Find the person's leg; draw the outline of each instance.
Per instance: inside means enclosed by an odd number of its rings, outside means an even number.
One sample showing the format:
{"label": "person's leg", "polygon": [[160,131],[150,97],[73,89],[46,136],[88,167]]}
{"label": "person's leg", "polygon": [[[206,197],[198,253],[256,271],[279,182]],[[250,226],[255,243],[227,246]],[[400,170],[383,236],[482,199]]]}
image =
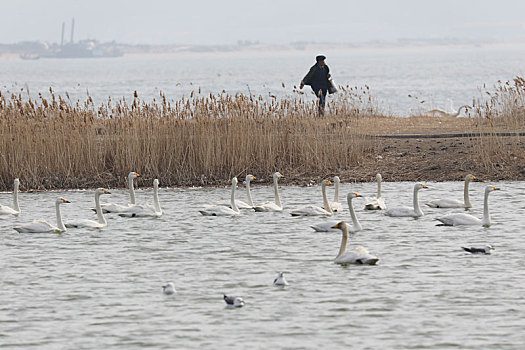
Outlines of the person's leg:
{"label": "person's leg", "polygon": [[326,101],[327,89],[320,89],[319,92],[319,116],[320,116],[324,115],[325,101]]}

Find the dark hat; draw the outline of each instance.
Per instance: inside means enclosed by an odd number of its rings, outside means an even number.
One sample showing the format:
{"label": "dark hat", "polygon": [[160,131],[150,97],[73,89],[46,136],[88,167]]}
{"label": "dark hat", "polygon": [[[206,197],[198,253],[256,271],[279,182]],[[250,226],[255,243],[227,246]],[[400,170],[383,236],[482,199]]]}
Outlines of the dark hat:
{"label": "dark hat", "polygon": [[318,62],[326,59],[327,58],[323,55],[318,55],[320,56],[316,56],[316,61]]}

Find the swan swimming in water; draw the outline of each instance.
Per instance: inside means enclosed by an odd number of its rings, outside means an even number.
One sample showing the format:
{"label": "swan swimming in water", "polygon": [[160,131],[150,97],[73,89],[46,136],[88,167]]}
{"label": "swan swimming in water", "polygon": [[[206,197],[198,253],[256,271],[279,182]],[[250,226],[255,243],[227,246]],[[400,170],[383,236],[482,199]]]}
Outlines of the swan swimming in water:
{"label": "swan swimming in water", "polygon": [[171,282],[170,282],[163,286],[162,286],[164,295],[165,294],[168,295],[174,294],[176,291],[176,290],[173,283]]}
{"label": "swan swimming in water", "polygon": [[277,278],[273,281],[273,285],[276,286],[284,286],[288,285],[288,283],[285,278],[283,272],[279,272]]}
{"label": "swan swimming in water", "polygon": [[322,187],[321,185],[322,191],[324,208],[312,205],[310,205],[294,210],[289,213],[293,216],[332,216],[333,214],[332,210],[328,202],[326,191],[326,186],[332,185],[331,181],[326,180],[322,180]]}
{"label": "swan swimming in water", "polygon": [[66,228],[63,223],[60,210],[60,205],[64,203],[70,203],[69,201],[61,197],[56,199],[55,204],[57,225],[56,227],[43,220],[36,220],[31,223],[17,227],[13,228],[20,233],[40,233],[55,232],[59,233],[66,232]]}
{"label": "swan swimming in water", "polygon": [[236,205],[235,196],[235,191],[238,181],[236,177],[232,179],[231,202],[231,208],[229,207],[218,205],[205,207],[203,210],[199,210],[200,213],[205,216],[235,216],[240,214],[240,212]]}
{"label": "swan swimming in water", "polygon": [[343,211],[343,207],[341,203],[339,201],[339,191],[340,179],[338,176],[334,176],[334,192],[335,190],[334,197],[334,201],[329,203],[331,208],[334,213],[337,212],[341,212]]}
{"label": "swan swimming in water", "polygon": [[3,215],[11,215],[18,216],[21,212],[20,206],[19,205],[18,198],[19,186],[20,182],[18,178],[17,178],[15,179],[14,180],[13,201],[13,208],[6,206],[0,204],[0,216]]}
{"label": "swan swimming in water", "polygon": [[370,254],[364,247],[360,246],[356,247],[353,251],[347,252],[348,237],[349,237],[348,229],[348,225],[343,221],[341,221],[332,228],[341,230],[342,234],[341,246],[338,254],[335,259],[334,263],[343,265],[352,264],[360,264],[375,265],[380,259],[375,256]]}
{"label": "swan swimming in water", "polygon": [[274,190],[275,202],[268,201],[254,206],[254,210],[257,212],[281,212],[283,209],[279,194],[278,183],[278,179],[285,177],[280,173],[276,171],[273,175],[273,184]]}
{"label": "swan swimming in water", "polygon": [[420,207],[418,197],[418,193],[420,189],[427,189],[428,187],[420,183],[414,184],[413,197],[413,208],[407,207],[396,207],[388,209],[385,213],[385,215],[393,217],[416,217],[414,218],[420,217],[424,215]]}
{"label": "swan swimming in water", "polygon": [[100,203],[100,196],[103,194],[110,194],[110,192],[103,188],[98,188],[95,192],[95,200],[96,212],[98,221],[86,219],[74,221],[69,222],[65,224],[65,227],[70,228],[95,228],[99,229],[107,226],[107,222],[103,214]]}
{"label": "swan swimming in water", "polygon": [[366,197],[365,200],[366,200],[365,205],[365,210],[386,210],[386,205],[384,199],[380,196],[382,196],[382,177],[380,173],[379,173],[377,174],[376,175],[376,179],[378,186],[377,192],[377,196],[375,197]]}
{"label": "swan swimming in water", "polygon": [[[347,201],[352,221],[352,227],[349,228],[349,232],[352,233],[358,232],[362,230],[362,227],[355,213],[352,201],[353,199],[359,197],[363,197],[356,193],[348,193],[347,197]],[[311,226],[315,231],[320,232],[336,232],[339,230],[333,227],[338,224],[341,220],[328,220],[330,221],[321,222]]]}
{"label": "swan swimming in water", "polygon": [[159,183],[159,179],[154,179],[153,184],[153,198],[154,202],[153,206],[149,205],[143,206],[145,205],[136,205],[129,208],[118,214],[119,216],[124,217],[159,217],[163,215],[163,211],[162,211],[158,194]]}
{"label": "swan swimming in water", "polygon": [[117,213],[125,211],[131,207],[136,205],[135,193],[134,189],[133,180],[134,179],[141,176],[135,172],[130,172],[128,175],[128,184],[130,199],[130,203],[127,205],[122,205],[111,203],[101,204],[104,213]]}
{"label": "swan swimming in water", "polygon": [[245,302],[241,297],[237,297],[229,296],[224,295],[223,297],[228,307],[243,307],[245,304]]}
{"label": "swan swimming in water", "polygon": [[[254,208],[254,204],[252,198],[250,189],[250,185],[251,181],[256,180],[256,177],[254,175],[248,174],[245,179],[246,186],[247,198],[248,202],[247,203],[239,200],[236,200],[236,204],[239,209],[252,209]],[[227,200],[222,200],[217,203],[219,205],[227,206],[231,208],[231,201]]]}
{"label": "swan swimming in water", "polygon": [[462,201],[456,199],[446,198],[447,199],[434,200],[427,202],[426,205],[433,208],[472,208],[472,206],[469,195],[469,185],[471,181],[475,181],[476,177],[471,174],[465,175],[464,184],[464,200]]}
{"label": "swan swimming in water", "polygon": [[464,213],[455,213],[440,217],[435,219],[441,222],[443,226],[449,226],[472,225],[481,225],[487,227],[491,225],[491,222],[488,204],[488,197],[491,192],[501,189],[493,186],[488,186],[485,188],[484,201],[484,205],[483,218],[481,219],[477,218],[472,215]]}

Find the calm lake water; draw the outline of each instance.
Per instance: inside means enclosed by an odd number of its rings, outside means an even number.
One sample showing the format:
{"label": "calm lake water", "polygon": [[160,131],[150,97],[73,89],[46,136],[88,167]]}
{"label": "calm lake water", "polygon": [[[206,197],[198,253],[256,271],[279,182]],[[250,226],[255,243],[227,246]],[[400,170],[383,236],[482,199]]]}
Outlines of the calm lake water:
{"label": "calm lake water", "polygon": [[[292,91],[293,85],[297,85],[313,63],[318,52],[298,52],[229,53],[217,54],[185,54],[169,56],[126,56],[118,58],[83,59],[43,59],[35,61],[27,61],[0,57],[1,91],[18,93],[23,89],[33,97],[37,97],[39,91],[47,95],[50,86],[60,95],[66,98],[66,92],[73,102],[79,99],[84,101],[89,93],[97,103],[122,97],[131,100],[135,89],[141,98],[148,101],[159,97],[160,90],[165,92],[168,99],[176,100],[200,88],[203,94],[217,94],[224,90],[229,93],[251,93],[264,96],[297,97]],[[460,105],[471,104],[474,99],[486,98],[485,90],[491,91],[498,80],[506,81],[525,72],[525,46],[500,46],[495,47],[442,48],[326,50],[327,62],[337,84],[361,87],[370,86],[375,105],[381,112],[404,116],[436,108],[447,110],[457,109]],[[308,98],[313,99],[307,87]]]}
{"label": "calm lake water", "polygon": [[[365,230],[350,237],[350,246],[360,244],[381,258],[379,265],[343,267],[332,263],[340,247],[340,233],[316,233],[308,226],[323,219],[290,217],[289,210],[307,204],[322,204],[320,187],[286,186],[286,178],[280,190],[285,209],[283,213],[244,212],[236,218],[202,217],[197,210],[206,204],[229,198],[230,189],[160,189],[160,197],[165,215],[156,219],[129,219],[107,214],[109,226],[101,230],[70,229],[65,234],[18,234],[11,227],[37,219],[55,220],[53,202],[58,195],[73,202],[62,206],[64,219],[92,217],[93,191],[22,193],[20,199],[23,212],[19,218],[0,218],[0,347],[8,349],[110,349],[181,348],[187,349],[306,348],[403,349],[522,349],[525,342],[525,278],[523,200],[525,182],[496,183],[503,189],[490,195],[492,227],[437,227],[434,218],[444,213],[460,211],[424,208],[425,216],[419,219],[385,217],[381,212],[363,212],[363,200],[355,199],[356,212]],[[461,200],[463,182],[426,183],[431,188],[420,192],[420,202],[452,196]],[[387,205],[411,204],[412,182],[383,184]],[[471,188],[472,214],[481,217],[484,183],[472,183]],[[474,256],[462,251],[460,246],[493,244],[496,249],[491,256]],[[375,183],[342,184],[342,194],[352,191],[365,195],[374,195]],[[247,305],[239,309],[226,309],[222,294],[242,296]],[[271,187],[256,186],[253,190],[254,201],[272,200],[273,194]],[[125,204],[129,198],[125,190],[114,190],[102,200]],[[271,285],[278,271],[285,271],[290,285],[283,289]],[[170,281],[174,283],[178,292],[171,296],[162,295],[161,285]],[[151,202],[151,188],[137,191],[137,202]],[[10,194],[1,193],[1,204],[10,204]],[[349,220],[348,208],[336,217]],[[244,189],[239,189],[238,198],[245,201]]]}

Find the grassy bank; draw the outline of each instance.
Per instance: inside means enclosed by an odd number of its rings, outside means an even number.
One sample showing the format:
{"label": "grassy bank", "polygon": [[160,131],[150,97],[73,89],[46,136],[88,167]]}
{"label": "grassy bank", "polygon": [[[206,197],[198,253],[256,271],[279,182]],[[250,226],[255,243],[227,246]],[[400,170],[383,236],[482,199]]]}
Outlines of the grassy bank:
{"label": "grassy bank", "polygon": [[[423,117],[397,118],[378,115],[367,92],[346,87],[330,103],[325,117],[315,117],[317,108],[314,102],[300,96],[281,99],[225,94],[203,96],[197,92],[178,101],[169,101],[161,94],[157,101],[143,102],[136,94],[131,101],[121,100],[95,105],[90,97],[84,102],[72,103],[50,91],[50,97],[28,100],[19,95],[6,96],[0,92],[0,190],[11,189],[13,177],[20,177],[24,189],[90,188],[99,186],[120,187],[125,185],[124,177],[132,169],[145,177],[138,183],[150,185],[153,178],[159,178],[163,185],[178,186],[227,184],[233,175],[242,176],[249,172],[268,182],[273,171],[280,170],[294,183],[335,174],[350,174],[358,168],[365,172],[351,180],[366,180],[383,167],[381,154],[388,142],[372,136],[377,134],[427,132],[490,132],[489,136],[468,138],[467,155],[473,164],[489,169],[514,161],[523,162],[523,148],[519,137],[498,137],[493,134],[498,131],[517,131],[523,124],[524,86],[522,78],[501,86],[488,103],[472,106],[470,118],[433,118]],[[388,169],[400,179],[410,180],[410,173],[404,163],[411,158],[399,159],[399,169]]]}

